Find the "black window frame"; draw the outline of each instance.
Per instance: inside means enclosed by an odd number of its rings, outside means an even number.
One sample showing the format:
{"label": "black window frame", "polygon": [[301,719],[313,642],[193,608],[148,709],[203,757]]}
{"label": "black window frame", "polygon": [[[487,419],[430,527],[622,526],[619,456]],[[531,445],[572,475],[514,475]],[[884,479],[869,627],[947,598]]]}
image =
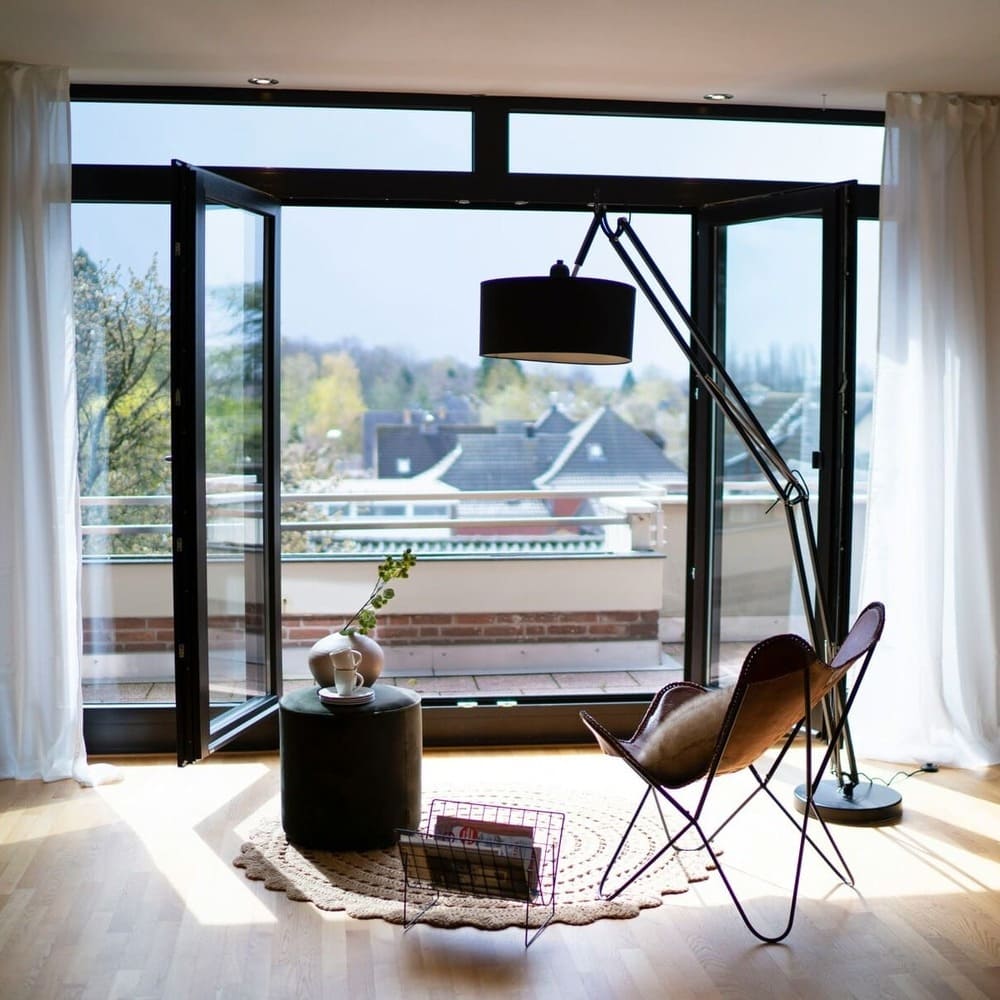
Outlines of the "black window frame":
{"label": "black window frame", "polygon": [[[285,205],[324,207],[465,208],[510,211],[586,211],[598,196],[611,212],[691,215],[703,205],[815,186],[815,181],[794,182],[787,178],[772,181],[616,175],[512,173],[509,168],[509,116],[534,113],[660,117],[737,121],[884,126],[882,112],[742,105],[360,92],[75,84],[71,88],[71,102],[174,103],[468,111],[472,116],[472,155],[470,171],[433,171],[228,167],[222,163],[198,165],[271,195]],[[468,712],[453,698],[424,699],[424,739],[427,746],[500,746],[586,742],[578,713],[581,708],[599,708],[606,723],[624,730],[636,723],[648,698],[625,695],[539,697],[508,699],[479,698],[476,712]],[[91,753],[175,752],[176,746],[175,712],[172,706],[87,705],[84,711],[85,738]],[[73,203],[171,203],[171,166],[79,164],[72,167]],[[229,746],[234,750],[272,750],[278,746],[276,714]],[[878,219],[878,185],[857,185],[858,219]]]}

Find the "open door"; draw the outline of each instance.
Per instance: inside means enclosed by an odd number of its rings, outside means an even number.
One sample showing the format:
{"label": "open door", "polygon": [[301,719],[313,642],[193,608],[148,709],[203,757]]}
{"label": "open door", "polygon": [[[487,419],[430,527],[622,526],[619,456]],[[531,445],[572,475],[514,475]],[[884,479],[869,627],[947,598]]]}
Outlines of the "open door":
{"label": "open door", "polygon": [[277,709],[280,686],[280,493],[278,473],[278,292],[279,206],[269,197],[218,175],[174,161],[172,211],[172,379],[173,580],[178,764],[182,766],[208,755]]}
{"label": "open door", "polygon": [[[805,188],[705,207],[695,213],[695,318],[787,463],[808,485],[818,550],[818,573],[826,597],[831,635],[841,640],[848,626],[850,540],[852,520],[856,294],[855,182]],[[807,636],[785,519],[739,439],[703,393],[693,401],[691,418],[688,621],[701,627],[688,630],[686,677],[714,684],[753,642],[770,634],[792,632]]]}

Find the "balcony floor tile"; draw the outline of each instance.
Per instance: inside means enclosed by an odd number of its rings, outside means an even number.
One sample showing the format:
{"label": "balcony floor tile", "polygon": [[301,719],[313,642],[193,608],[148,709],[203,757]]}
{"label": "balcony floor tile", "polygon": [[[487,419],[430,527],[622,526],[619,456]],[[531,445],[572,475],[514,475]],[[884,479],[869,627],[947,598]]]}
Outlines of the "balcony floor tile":
{"label": "balcony floor tile", "polygon": [[[399,675],[383,674],[378,682],[404,687],[426,697],[445,697],[485,695],[493,697],[542,695],[549,694],[587,696],[601,693],[651,695],[666,683],[682,679],[683,645],[666,643],[663,648],[667,663],[675,663],[676,667],[590,672],[525,672],[513,674]],[[85,704],[173,704],[175,686],[169,681],[122,682],[87,680],[83,686]],[[723,683],[732,682],[751,643],[725,643],[722,648],[720,672]],[[283,688],[286,692],[314,685],[311,676],[284,679]],[[214,691],[213,696],[241,695],[234,685],[225,691]]]}
{"label": "balcony floor tile", "polygon": [[437,694],[444,695],[477,693],[476,678],[469,676],[444,676],[440,677],[424,676],[416,677],[381,677],[378,683],[389,683],[402,688],[406,688],[422,695],[430,695]]}

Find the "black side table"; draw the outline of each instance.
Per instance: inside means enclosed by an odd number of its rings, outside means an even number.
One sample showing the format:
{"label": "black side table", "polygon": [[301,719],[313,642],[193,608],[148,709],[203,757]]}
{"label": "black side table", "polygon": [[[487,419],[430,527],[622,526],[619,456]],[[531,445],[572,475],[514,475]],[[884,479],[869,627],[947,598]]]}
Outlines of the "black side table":
{"label": "black side table", "polygon": [[397,842],[396,828],[417,829],[421,818],[422,719],[419,696],[408,690],[376,683],[373,700],[363,705],[328,707],[319,700],[316,686],[282,696],[279,707],[282,826],[289,841],[297,845],[326,850],[359,850],[388,847]]}

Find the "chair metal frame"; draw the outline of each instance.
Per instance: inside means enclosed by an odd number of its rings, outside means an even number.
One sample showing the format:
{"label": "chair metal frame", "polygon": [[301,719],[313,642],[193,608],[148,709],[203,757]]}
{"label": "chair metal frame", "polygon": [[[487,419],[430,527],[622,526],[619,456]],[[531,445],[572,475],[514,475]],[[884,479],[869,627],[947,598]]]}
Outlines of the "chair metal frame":
{"label": "chair metal frame", "polygon": [[[668,852],[706,849],[748,931],[765,943],[779,943],[791,932],[795,919],[805,847],[808,843],[844,884],[854,887],[853,875],[826,821],[815,807],[813,798],[845,727],[848,716],[884,626],[884,606],[875,601],[862,611],[833,661],[826,665],[804,639],[793,635],[775,636],[756,644],[746,656],[708,766],[699,773],[671,785],[654,776],[638,759],[629,747],[646,734],[646,727],[668,726],[675,707],[711,689],[685,681],[669,684],[656,693],[633,736],[624,741],[613,735],[584,710],[580,715],[606,754],[621,757],[646,784],[645,791],[599,883],[599,895],[612,900],[656,864]],[[767,934],[752,922],[713,846],[713,840],[763,791],[799,832],[793,883],[786,924],[778,934]],[[763,776],[755,763],[783,734],[761,734],[762,744],[754,762],[726,768],[726,753],[753,684],[761,682],[753,673],[762,654],[772,656],[786,651],[791,665],[780,678],[802,672],[802,714],[784,738],[776,757]],[[667,839],[665,844],[610,891],[605,889],[629,836],[651,796]],[[778,798],[769,786],[792,745],[803,730],[805,739],[805,786],[807,790],[801,822]],[[748,769],[756,783],[751,793],[708,835],[703,827],[703,817],[716,776]],[[861,659],[858,673],[834,728],[827,735],[827,747],[817,767],[813,764],[814,735],[809,720],[814,709],[832,689],[843,683],[845,673]],[[807,832],[811,816],[818,820],[838,860],[840,868]],[[705,782],[693,810],[685,807],[670,791],[691,786],[701,779]],[[668,801],[686,822],[678,832],[671,835],[659,797]],[[678,840],[693,829],[701,843],[695,847],[679,847]],[[817,667],[826,672],[817,692],[813,674]]]}

